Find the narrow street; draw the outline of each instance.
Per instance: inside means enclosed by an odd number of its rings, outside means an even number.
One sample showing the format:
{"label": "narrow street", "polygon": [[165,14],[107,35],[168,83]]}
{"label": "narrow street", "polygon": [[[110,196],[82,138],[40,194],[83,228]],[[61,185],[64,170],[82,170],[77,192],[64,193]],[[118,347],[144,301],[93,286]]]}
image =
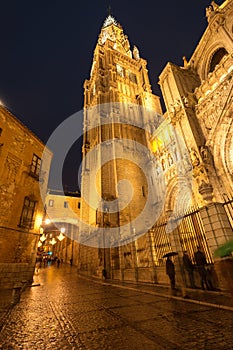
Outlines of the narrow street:
{"label": "narrow street", "polygon": [[62,349],[88,349],[92,350],[115,349],[129,349],[133,350],[150,349],[158,350],[167,349],[196,349],[207,349],[211,350],[232,349],[232,327],[233,309],[226,310],[202,304],[198,305],[187,300],[180,300],[146,292],[135,287],[120,284],[116,285],[101,281],[94,281],[78,276],[75,267],[64,265],[59,268],[52,266],[40,270],[39,275],[35,277],[35,286],[24,291],[21,297],[21,301],[6,315],[0,335],[0,349],[8,350],[29,349]]}

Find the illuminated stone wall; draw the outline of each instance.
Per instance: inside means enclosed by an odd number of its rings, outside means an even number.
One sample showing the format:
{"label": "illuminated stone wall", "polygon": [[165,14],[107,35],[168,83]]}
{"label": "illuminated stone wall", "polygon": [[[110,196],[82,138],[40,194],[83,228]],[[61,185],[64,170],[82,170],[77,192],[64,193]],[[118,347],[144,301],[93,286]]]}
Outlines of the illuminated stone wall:
{"label": "illuminated stone wall", "polygon": [[[139,50],[135,47],[131,50],[128,38],[124,33],[122,26],[110,15],[103,24],[94,53],[93,62],[89,79],[84,82],[84,129],[83,152],[82,185],[82,201],[81,218],[88,225],[81,228],[82,235],[86,236],[85,245],[81,247],[82,266],[86,266],[88,273],[99,274],[104,265],[110,275],[111,265],[111,255],[109,250],[105,249],[105,263],[101,256],[101,249],[97,255],[94,249],[98,251],[98,238],[100,242],[102,237],[96,238],[97,248],[90,248],[86,247],[93,244],[92,240],[97,236],[98,228],[114,227],[119,229],[116,239],[123,240],[133,233],[133,228],[123,229],[124,226],[133,221],[144,208],[148,195],[148,187],[146,178],[138,165],[141,161],[141,168],[146,167],[146,156],[136,150],[136,143],[148,148],[148,141],[145,126],[154,125],[154,117],[161,112],[159,97],[153,94],[151,88],[146,67],[147,63],[140,55]],[[108,213],[108,202],[116,200],[118,205],[128,188],[119,189],[117,185],[122,179],[126,179],[130,182],[133,189],[132,200],[122,209],[113,213]],[[104,164],[100,163],[107,154],[111,159]],[[133,154],[135,155],[133,161],[127,159]],[[90,172],[97,173],[95,177],[89,176]],[[151,112],[144,113],[146,109]],[[101,198],[106,201],[104,205]],[[96,154],[92,151],[96,149]],[[94,256],[99,258],[94,260]]]}
{"label": "illuminated stone wall", "polygon": [[[203,35],[189,60],[184,57],[184,63],[183,68],[169,62],[165,67],[159,78],[159,82],[163,95],[166,107],[165,117],[174,127],[176,131],[186,144],[192,164],[191,172],[193,183],[193,196],[191,205],[196,205],[200,208],[208,208],[201,210],[202,220],[210,254],[221,244],[233,237],[232,229],[223,205],[227,198],[231,198],[233,193],[233,180],[232,176],[233,166],[232,148],[233,116],[233,37],[232,33],[233,5],[232,1],[225,1],[219,6],[213,2],[206,10],[208,25]],[[168,192],[172,193],[173,181],[168,182]],[[154,135],[156,140],[161,136],[157,130]],[[169,170],[170,165],[165,171],[165,177]],[[164,123],[164,131],[167,125]]]}
{"label": "illuminated stone wall", "polygon": [[[41,196],[46,193],[50,164],[52,155],[50,151],[46,150],[48,156],[44,165],[44,171],[39,180],[39,167],[37,168],[45,146],[35,135],[4,107],[0,105],[0,161],[1,165],[0,170],[0,262],[1,266],[0,273],[0,280],[3,278],[5,286],[13,286],[16,281],[32,281],[37,249],[37,245],[39,229],[44,213],[44,205]],[[33,207],[27,207],[27,214],[22,215],[26,196],[28,205],[30,202]],[[8,282],[5,280],[8,275],[8,266],[10,271]],[[41,193],[39,187],[41,183]]]}
{"label": "illuminated stone wall", "polygon": [[[150,139],[142,133],[137,140],[151,149],[163,172],[166,188],[166,198],[163,215],[165,225],[155,225],[144,237],[132,242],[127,241],[127,235],[120,235],[122,245],[118,248],[110,248],[105,257],[109,263],[109,276],[118,279],[153,281],[164,283],[169,283],[165,275],[163,254],[171,249],[177,249],[182,256],[182,249],[187,249],[192,260],[198,244],[200,244],[209,262],[213,262],[213,252],[220,245],[233,236],[232,228],[224,208],[225,197],[231,197],[233,192],[232,120],[233,106],[232,101],[233,93],[233,38],[232,31],[233,5],[232,1],[225,1],[219,6],[213,2],[206,10],[207,27],[190,58],[183,57],[183,67],[168,62],[159,77],[159,81],[166,109],[163,122],[158,125],[147,113],[147,122],[153,135]],[[136,47],[131,51],[128,39],[124,34],[122,28],[110,15],[102,27],[94,54],[90,78],[84,85],[84,134],[83,153],[84,157],[100,143],[115,137],[118,141],[126,136],[133,139],[136,133],[134,128],[125,125],[119,129],[116,123],[112,129],[106,126],[98,126],[104,118],[109,118],[110,122],[122,121],[118,116],[126,115],[131,120],[137,120],[138,116],[130,105],[139,105],[161,114],[159,99],[152,94],[145,60],[140,57],[140,53]],[[82,206],[81,218],[93,227],[118,226],[132,218],[129,213],[123,212],[114,217],[106,212],[105,217],[101,211],[97,196],[93,200],[90,182],[84,173],[100,165],[99,157],[101,150],[96,155],[84,160],[82,190],[86,197]],[[181,225],[168,236],[165,229],[167,221],[171,215],[178,196],[177,181],[177,158],[179,143],[178,138],[186,145],[186,152],[182,156],[183,175],[191,180],[192,192],[189,207],[182,207],[182,197],[179,204],[181,211],[190,210]],[[97,172],[96,185],[100,196],[112,200],[116,198],[115,183],[124,176],[125,164],[115,161],[103,167],[101,171]],[[81,253],[83,270],[90,274],[99,275],[103,252],[96,253],[96,249],[83,246]],[[99,106],[104,103],[113,103],[127,102],[127,112],[121,109],[103,111]],[[138,183],[144,187],[144,181],[134,167],[128,166],[129,175],[136,188]],[[138,202],[132,201],[130,211],[137,215],[145,204],[137,191]],[[162,198],[162,184],[156,182],[158,204]],[[172,244],[180,239],[183,245],[178,248]],[[92,199],[93,208],[89,210],[86,202]],[[94,229],[89,239],[94,241]],[[160,250],[159,255],[156,246]]]}
{"label": "illuminated stone wall", "polygon": [[[46,252],[50,251],[53,252],[53,256],[57,256],[58,258],[63,259],[63,263],[70,263],[70,259],[73,258],[73,265],[79,265],[79,236],[80,232],[79,229],[80,225],[79,223],[81,207],[81,199],[79,194],[74,192],[64,192],[56,190],[48,190],[45,201],[47,210],[46,211],[46,218],[51,220],[51,223],[47,224],[43,221],[43,227],[46,239],[40,249],[41,252]],[[66,237],[60,242],[58,238],[57,238],[61,231],[61,228],[64,229],[63,235]],[[49,243],[53,237],[57,243],[53,246]]]}

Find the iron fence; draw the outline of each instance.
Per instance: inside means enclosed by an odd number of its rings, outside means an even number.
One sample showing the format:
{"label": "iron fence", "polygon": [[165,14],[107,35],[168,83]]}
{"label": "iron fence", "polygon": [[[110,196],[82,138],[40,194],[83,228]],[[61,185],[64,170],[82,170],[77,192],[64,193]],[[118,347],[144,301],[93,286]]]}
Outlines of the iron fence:
{"label": "iron fence", "polygon": [[159,220],[155,225],[152,232],[153,242],[153,256],[154,264],[158,266],[162,265],[164,261],[163,256],[165,253],[171,250],[171,245],[169,235],[178,235],[182,251],[187,251],[194,264],[194,254],[197,249],[197,246],[201,247],[202,251],[205,253],[208,263],[212,263],[212,257],[209,250],[205,236],[205,232],[200,213],[198,207],[193,207],[188,210],[182,215],[177,215],[172,219],[178,222],[177,227],[173,231],[168,234],[166,230],[168,223],[168,218],[165,217]]}

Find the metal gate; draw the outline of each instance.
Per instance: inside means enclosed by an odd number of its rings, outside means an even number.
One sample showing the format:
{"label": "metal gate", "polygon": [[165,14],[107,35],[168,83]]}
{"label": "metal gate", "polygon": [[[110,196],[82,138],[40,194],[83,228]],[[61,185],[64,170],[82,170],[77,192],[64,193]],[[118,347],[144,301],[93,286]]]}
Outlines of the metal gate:
{"label": "metal gate", "polygon": [[192,259],[194,264],[194,253],[197,249],[197,246],[201,247],[207,258],[207,262],[212,263],[212,257],[208,248],[204,228],[201,217],[198,207],[192,207],[182,215],[178,215],[173,219],[179,222],[178,226],[169,234],[165,231],[168,223],[168,218],[163,218],[157,221],[157,222],[151,231],[152,231],[153,243],[153,248],[152,246],[154,264],[160,267],[163,263],[163,259],[162,256],[171,249],[171,247],[169,235],[173,235],[178,234],[181,246],[183,251],[187,251],[189,255]]}

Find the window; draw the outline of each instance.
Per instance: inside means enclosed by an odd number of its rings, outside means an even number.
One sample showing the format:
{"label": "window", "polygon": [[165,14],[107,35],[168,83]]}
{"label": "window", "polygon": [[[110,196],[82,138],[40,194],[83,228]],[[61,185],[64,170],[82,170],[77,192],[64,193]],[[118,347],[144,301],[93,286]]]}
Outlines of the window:
{"label": "window", "polygon": [[223,58],[223,57],[227,55],[228,53],[225,48],[219,48],[214,54],[212,57],[211,61],[210,66],[209,72],[213,72],[217,64],[219,64]]}
{"label": "window", "polygon": [[20,220],[20,222],[19,226],[22,227],[29,229],[32,229],[34,226],[34,221],[33,219],[35,210],[36,202],[35,200],[31,200],[29,197],[25,197],[24,202],[24,203]]}
{"label": "window", "polygon": [[64,208],[68,208],[68,202],[66,200],[64,203]]}
{"label": "window", "polygon": [[78,209],[82,208],[81,207],[81,203],[79,201],[78,203]]}
{"label": "window", "polygon": [[2,134],[2,128],[0,128],[0,137]]}
{"label": "window", "polygon": [[53,207],[54,205],[54,200],[51,200],[50,198],[48,205],[50,206],[48,207]]}
{"label": "window", "polygon": [[131,82],[136,83],[137,83],[136,75],[133,73],[129,72],[129,78]]}
{"label": "window", "polygon": [[30,168],[30,174],[35,177],[38,178],[39,178],[41,163],[41,158],[40,158],[35,154],[33,154],[32,162]]}

